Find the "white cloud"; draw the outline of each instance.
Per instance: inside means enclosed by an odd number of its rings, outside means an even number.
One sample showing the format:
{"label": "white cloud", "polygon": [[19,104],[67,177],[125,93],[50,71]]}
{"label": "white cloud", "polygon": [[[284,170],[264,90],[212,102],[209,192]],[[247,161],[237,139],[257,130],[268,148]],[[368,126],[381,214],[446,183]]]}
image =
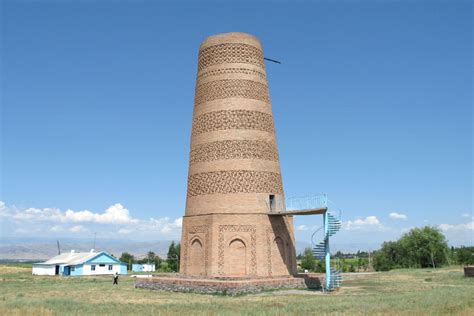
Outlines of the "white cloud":
{"label": "white cloud", "polygon": [[47,208],[41,209],[33,208],[29,208],[24,210],[19,210],[15,209],[11,215],[14,219],[19,220],[28,220],[49,221],[61,221],[62,214],[60,210],[55,208]]}
{"label": "white cloud", "polygon": [[394,220],[405,220],[407,219],[407,215],[395,212],[393,212],[389,214],[389,217]]}
{"label": "white cloud", "polygon": [[120,224],[135,223],[139,220],[134,219],[130,217],[129,210],[123,207],[120,203],[116,203],[108,208],[104,213],[93,213],[87,210],[76,212],[71,210],[67,210],[64,215],[60,217],[62,222],[92,222],[108,224]]}
{"label": "white cloud", "polygon": [[461,215],[463,216],[461,217],[471,219],[474,221],[474,217],[473,214],[465,213]]}
{"label": "white cloud", "polygon": [[61,226],[59,225],[55,225],[51,227],[50,230],[52,232],[63,232],[64,230],[65,229]]}
{"label": "white cloud", "polygon": [[353,221],[350,220],[342,223],[345,230],[365,230],[370,231],[379,230],[377,231],[384,229],[384,227],[376,216],[368,216],[364,219],[357,219]]}
{"label": "white cloud", "polygon": [[177,219],[172,222],[171,223],[169,217],[166,217],[158,219],[150,218],[149,222],[141,223],[141,229],[144,229],[152,231],[158,231],[163,234],[168,235],[175,232],[182,227],[182,218]]}
{"label": "white cloud", "polygon": [[[90,222],[104,224],[126,224],[139,222],[131,217],[128,209],[124,208],[119,202],[111,206],[102,213],[94,213],[88,210],[78,211],[74,211],[69,209],[64,212],[56,208],[45,208],[41,209],[35,208],[30,208],[23,210],[14,210],[13,214],[10,213],[3,202],[3,206],[0,204],[0,210],[6,217],[10,216],[16,220],[25,220],[48,221],[67,223],[79,223]],[[3,211],[4,208],[7,211]]]}
{"label": "white cloud", "polygon": [[471,221],[471,222],[463,224],[441,224],[437,226],[441,229],[441,230],[446,232],[451,231],[474,231],[474,221]]}
{"label": "white cloud", "polygon": [[297,227],[297,231],[304,231],[308,230],[308,227],[305,225],[300,225],[298,226]]}
{"label": "white cloud", "polygon": [[77,225],[75,226],[74,226],[70,228],[69,229],[70,233],[71,232],[75,233],[84,232],[88,230],[86,229],[81,225]]}
{"label": "white cloud", "polygon": [[[118,203],[112,205],[104,211],[96,213],[88,210],[78,211],[74,211],[69,209],[64,212],[56,208],[35,208],[19,209],[15,207],[7,207],[5,203],[0,201],[0,217],[11,221],[12,225],[19,225],[23,228],[29,225],[29,229],[11,229],[17,233],[32,233],[32,228],[42,229],[51,233],[79,233],[87,231],[101,231],[102,235],[107,235],[112,236],[118,232],[120,234],[129,234],[133,232],[135,235],[145,236],[162,234],[167,235],[175,235],[179,233],[182,226],[183,218],[181,217],[171,220],[167,217],[161,218],[138,219],[131,216],[130,212],[122,204]],[[56,224],[49,228],[44,226],[47,222]]]}
{"label": "white cloud", "polygon": [[59,225],[54,225],[48,230],[51,232],[55,233],[64,232],[79,233],[87,231],[87,230],[84,226],[80,225],[76,225],[71,227],[66,227]]}
{"label": "white cloud", "polygon": [[4,202],[0,201],[0,218],[2,217],[6,217],[10,214],[8,214],[8,209],[6,207]]}
{"label": "white cloud", "polygon": [[179,218],[177,218],[174,222],[177,228],[178,227],[182,227],[183,218],[181,217]]}

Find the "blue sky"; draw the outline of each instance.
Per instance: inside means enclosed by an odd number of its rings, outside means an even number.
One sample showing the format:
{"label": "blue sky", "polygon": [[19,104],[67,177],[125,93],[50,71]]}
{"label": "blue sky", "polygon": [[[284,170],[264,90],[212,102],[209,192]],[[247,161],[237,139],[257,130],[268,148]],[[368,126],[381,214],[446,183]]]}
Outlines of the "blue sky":
{"label": "blue sky", "polygon": [[[262,40],[266,57],[282,61],[282,65],[266,64],[276,125],[285,192],[288,197],[325,192],[341,211],[345,229],[334,238],[336,243],[375,243],[396,238],[411,227],[426,225],[440,226],[452,244],[474,244],[472,170],[472,4],[468,1],[312,1],[213,2],[99,1],[3,1],[1,6],[1,161],[0,216],[2,237],[22,238],[30,236],[90,236],[96,231],[101,238],[179,238],[180,218],[184,213],[190,135],[198,46],[207,35],[232,31],[250,32]],[[313,227],[321,224],[321,217],[297,217],[295,223],[297,240],[308,241]]]}

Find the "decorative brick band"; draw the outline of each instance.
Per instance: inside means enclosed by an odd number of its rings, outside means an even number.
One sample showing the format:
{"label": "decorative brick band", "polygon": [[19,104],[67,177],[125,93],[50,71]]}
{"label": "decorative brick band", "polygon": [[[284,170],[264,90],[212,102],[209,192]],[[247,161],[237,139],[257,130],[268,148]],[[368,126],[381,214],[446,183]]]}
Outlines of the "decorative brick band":
{"label": "decorative brick band", "polygon": [[278,152],[275,143],[258,140],[227,140],[223,141],[217,141],[198,145],[192,148],[190,155],[190,164],[209,161],[233,159],[257,159],[274,161],[278,161]]}
{"label": "decorative brick band", "polygon": [[256,111],[240,110],[222,110],[220,111],[214,111],[203,114],[194,118],[192,134],[193,136],[199,134],[218,130],[241,129],[259,130],[274,133],[274,126],[273,119],[271,114]]}
{"label": "decorative brick band", "polygon": [[264,68],[263,54],[261,50],[254,46],[241,43],[225,43],[223,44],[214,45],[201,50],[199,54],[198,72],[199,71],[209,66],[225,63],[243,63],[252,64]]}
{"label": "decorative brick band", "polygon": [[277,173],[260,171],[242,170],[230,170],[226,171],[219,171],[199,173],[188,176],[188,189],[187,193],[188,197],[197,196],[207,194],[219,194],[242,193],[263,193],[282,194],[283,190],[282,186],[281,175]]}
{"label": "decorative brick band", "polygon": [[230,67],[228,68],[221,68],[207,71],[202,73],[198,75],[198,79],[204,79],[213,76],[221,75],[226,74],[240,74],[253,75],[261,78],[262,80],[266,80],[266,76],[264,72],[253,69],[238,67]]}
{"label": "decorative brick band", "polygon": [[258,100],[270,103],[270,99],[267,86],[259,82],[251,80],[239,79],[225,79],[221,80],[218,80],[205,83],[201,85],[197,86],[195,94],[195,106],[201,103],[218,99],[222,99],[234,97],[252,99]]}

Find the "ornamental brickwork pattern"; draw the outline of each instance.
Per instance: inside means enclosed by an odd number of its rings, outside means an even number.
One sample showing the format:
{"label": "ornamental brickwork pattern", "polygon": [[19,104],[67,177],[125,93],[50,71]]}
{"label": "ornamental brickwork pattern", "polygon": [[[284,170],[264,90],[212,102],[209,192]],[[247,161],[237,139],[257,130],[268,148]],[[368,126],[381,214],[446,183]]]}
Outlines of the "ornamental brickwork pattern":
{"label": "ornamental brickwork pattern", "polygon": [[[209,265],[209,259],[208,261],[209,253],[209,231],[210,225],[198,225],[196,226],[185,227],[184,230],[185,233],[183,235],[185,239],[182,242],[184,249],[183,254],[184,258],[184,274],[186,274],[188,269],[188,250],[190,242],[197,236],[202,243],[205,251],[205,257],[204,264],[206,273]],[[204,240],[198,237],[202,234],[204,234]]]}
{"label": "ornamental brickwork pattern", "polygon": [[220,111],[214,111],[200,115],[194,118],[193,123],[192,135],[194,136],[202,133],[220,130],[239,129],[248,129],[265,131],[270,133],[274,133],[274,126],[273,119],[271,114],[256,111],[240,110],[222,110]]}
{"label": "ornamental brickwork pattern", "polygon": [[218,271],[219,275],[225,275],[224,271],[225,251],[225,238],[224,234],[228,232],[234,233],[237,232],[245,232],[250,233],[250,275],[257,275],[256,244],[256,225],[219,225],[218,246]]}
{"label": "ornamental brickwork pattern", "polygon": [[240,74],[251,75],[256,76],[263,80],[266,80],[266,76],[264,72],[253,69],[246,68],[240,67],[231,67],[227,68],[223,68],[211,70],[203,72],[198,75],[198,80],[203,79],[205,79],[209,77],[227,74]]}
{"label": "ornamental brickwork pattern", "polygon": [[188,197],[197,196],[207,194],[251,193],[283,194],[281,175],[277,173],[261,171],[241,170],[229,170],[225,171],[219,171],[199,173],[188,176]]}
{"label": "ornamental brickwork pattern", "polygon": [[264,60],[262,51],[256,47],[251,45],[240,43],[224,43],[222,44],[214,45],[201,50],[199,54],[198,72],[205,68],[213,65],[227,63],[241,63],[252,64],[264,68]]}
{"label": "ornamental brickwork pattern", "polygon": [[227,140],[223,141],[217,141],[194,146],[191,151],[190,156],[190,163],[191,165],[195,163],[220,160],[237,159],[256,159],[274,161],[278,161],[278,152],[275,143],[259,140]]}
{"label": "ornamental brickwork pattern", "polygon": [[197,86],[195,94],[195,105],[198,105],[202,103],[219,99],[231,98],[232,97],[252,99],[270,103],[270,99],[267,86],[259,82],[251,80],[239,79],[223,79],[221,80],[211,81]]}

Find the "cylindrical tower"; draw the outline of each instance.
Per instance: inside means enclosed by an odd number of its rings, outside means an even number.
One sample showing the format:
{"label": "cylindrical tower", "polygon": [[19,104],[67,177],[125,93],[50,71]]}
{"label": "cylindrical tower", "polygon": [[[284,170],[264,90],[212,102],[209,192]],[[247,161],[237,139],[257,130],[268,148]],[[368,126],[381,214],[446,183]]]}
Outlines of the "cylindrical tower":
{"label": "cylindrical tower", "polygon": [[209,37],[200,46],[193,118],[186,209],[183,225],[181,264],[180,270],[183,274],[216,277],[238,277],[288,275],[295,271],[295,262],[292,220],[268,215],[272,206],[283,200],[283,191],[274,124],[261,43],[252,35],[241,33],[227,33]]}

